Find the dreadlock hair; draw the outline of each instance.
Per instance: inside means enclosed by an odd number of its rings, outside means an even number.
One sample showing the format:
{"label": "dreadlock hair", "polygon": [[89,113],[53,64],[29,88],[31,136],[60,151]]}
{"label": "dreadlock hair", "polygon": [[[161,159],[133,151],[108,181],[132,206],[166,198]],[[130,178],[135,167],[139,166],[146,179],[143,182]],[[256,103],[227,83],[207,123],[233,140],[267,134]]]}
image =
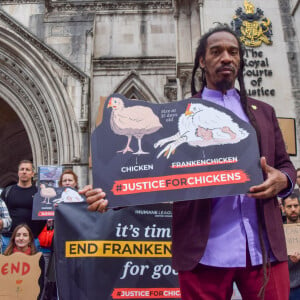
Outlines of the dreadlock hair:
{"label": "dreadlock hair", "polygon": [[[231,27],[227,24],[218,23],[218,24],[203,35],[200,38],[196,52],[192,74],[191,87],[191,94],[194,95],[200,91],[196,91],[195,82],[195,76],[199,66],[201,70],[200,86],[201,84],[200,94],[202,92],[207,83],[205,74],[205,70],[200,66],[200,57],[205,58],[207,43],[208,38],[213,34],[219,32],[227,32],[233,35],[236,39],[238,43],[238,47],[240,56],[240,64],[237,76],[240,88],[239,94],[242,107],[249,120],[251,124],[255,129],[257,136],[258,143],[261,150],[260,139],[260,133],[256,121],[250,108],[247,102],[247,95],[244,80],[243,73],[245,65],[244,56],[244,48],[241,42],[236,34]],[[266,250],[265,243],[263,237],[263,229],[264,225],[263,216],[263,206],[262,201],[258,200],[256,202],[256,206],[258,218],[258,232],[260,244],[262,252],[263,268],[263,272],[264,278],[262,286],[258,295],[262,299],[264,299],[265,290],[269,279],[270,274],[269,270],[270,264]]]}

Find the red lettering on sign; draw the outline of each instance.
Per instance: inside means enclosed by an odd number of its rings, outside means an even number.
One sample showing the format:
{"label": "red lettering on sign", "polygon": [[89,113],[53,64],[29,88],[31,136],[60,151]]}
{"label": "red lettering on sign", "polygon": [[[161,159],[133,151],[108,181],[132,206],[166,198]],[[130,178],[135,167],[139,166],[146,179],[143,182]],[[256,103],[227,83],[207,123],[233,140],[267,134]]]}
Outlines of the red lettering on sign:
{"label": "red lettering on sign", "polygon": [[2,275],[13,274],[27,275],[30,271],[30,264],[29,264],[25,262],[14,262],[9,265],[10,264],[6,263],[1,267],[1,273]]}

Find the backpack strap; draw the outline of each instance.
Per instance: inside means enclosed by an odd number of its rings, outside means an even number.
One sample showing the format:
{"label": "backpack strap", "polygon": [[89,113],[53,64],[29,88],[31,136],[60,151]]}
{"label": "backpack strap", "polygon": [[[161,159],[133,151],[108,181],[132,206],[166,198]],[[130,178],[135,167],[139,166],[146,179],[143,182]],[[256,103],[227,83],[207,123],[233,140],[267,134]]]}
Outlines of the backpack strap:
{"label": "backpack strap", "polygon": [[4,192],[4,199],[3,199],[7,205],[7,201],[8,197],[10,191],[14,185],[10,185],[8,186],[4,189],[5,194]]}

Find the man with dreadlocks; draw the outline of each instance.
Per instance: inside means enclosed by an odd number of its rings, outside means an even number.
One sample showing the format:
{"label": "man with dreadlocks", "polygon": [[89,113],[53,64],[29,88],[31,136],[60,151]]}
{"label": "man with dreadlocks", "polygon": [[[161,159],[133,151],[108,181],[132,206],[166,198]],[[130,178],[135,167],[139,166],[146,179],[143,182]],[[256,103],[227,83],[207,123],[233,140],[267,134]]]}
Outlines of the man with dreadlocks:
{"label": "man with dreadlocks", "polygon": [[[237,286],[243,299],[288,300],[289,288],[289,280],[286,248],[281,216],[276,195],[285,196],[292,192],[296,176],[295,170],[286,152],[284,143],[273,108],[267,104],[247,97],[243,77],[244,62],[243,57],[243,49],[241,43],[233,31],[227,25],[218,25],[201,37],[196,54],[192,78],[192,90],[193,98],[200,98],[220,105],[230,110],[243,120],[251,124],[256,130],[261,156],[260,161],[265,180],[262,184],[251,187],[248,194],[192,201],[178,202],[173,204],[173,267],[179,271],[179,278],[182,296],[182,300],[209,299],[230,299],[233,291],[233,281]],[[198,93],[195,89],[195,74],[200,66],[202,73],[202,87]],[[240,91],[234,88],[236,79],[239,81]]]}
{"label": "man with dreadlocks", "polygon": [[[244,66],[242,45],[235,34],[228,26],[219,25],[201,37],[195,59],[192,84],[192,94],[201,101],[210,101],[225,107],[253,126],[256,130],[261,156],[260,162],[266,180],[261,184],[251,187],[248,194],[190,201],[180,201],[173,204],[173,228],[172,241],[173,267],[179,271],[179,278],[182,300],[224,300],[231,299],[234,281],[243,298],[249,300],[263,298],[267,300],[288,300],[289,288],[289,277],[285,241],[280,211],[276,196],[286,197],[292,191],[296,178],[296,172],[286,152],[284,143],[273,108],[267,104],[247,97],[243,79],[243,70]],[[107,210],[108,202],[103,191],[87,186],[81,192],[86,194],[89,210],[103,212]],[[202,71],[202,87],[199,93],[195,89],[194,77],[199,66]],[[234,88],[236,79],[238,79],[240,91]]]}

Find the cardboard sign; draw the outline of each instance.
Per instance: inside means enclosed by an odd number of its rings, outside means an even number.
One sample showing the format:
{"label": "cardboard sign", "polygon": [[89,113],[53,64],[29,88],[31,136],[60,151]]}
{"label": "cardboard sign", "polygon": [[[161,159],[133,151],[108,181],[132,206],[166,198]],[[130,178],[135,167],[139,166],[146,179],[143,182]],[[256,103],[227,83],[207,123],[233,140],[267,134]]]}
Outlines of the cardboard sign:
{"label": "cardboard sign", "polygon": [[277,118],[283,137],[286,147],[287,153],[290,155],[296,156],[297,155],[297,151],[296,130],[295,119],[291,118]]}
{"label": "cardboard sign", "polygon": [[300,223],[297,223],[293,224],[284,224],[284,228],[285,236],[286,240],[287,250],[288,255],[292,255],[297,252],[298,253],[300,253]]}
{"label": "cardboard sign", "polygon": [[41,274],[41,270],[39,264],[42,253],[40,252],[34,255],[28,255],[21,253],[15,253],[9,256],[0,255],[0,299],[18,300],[19,299],[37,299],[40,292],[40,287],[38,283],[39,278]]}
{"label": "cardboard sign", "polygon": [[250,187],[263,182],[262,173],[259,162],[259,153],[256,134],[252,126],[239,118],[230,111],[211,102],[200,99],[190,99],[164,104],[155,104],[143,101],[129,100],[118,94],[113,94],[105,101],[102,123],[93,131],[92,138],[93,181],[94,187],[100,187],[106,192],[110,207],[126,206],[174,201],[190,200],[247,193]]}

